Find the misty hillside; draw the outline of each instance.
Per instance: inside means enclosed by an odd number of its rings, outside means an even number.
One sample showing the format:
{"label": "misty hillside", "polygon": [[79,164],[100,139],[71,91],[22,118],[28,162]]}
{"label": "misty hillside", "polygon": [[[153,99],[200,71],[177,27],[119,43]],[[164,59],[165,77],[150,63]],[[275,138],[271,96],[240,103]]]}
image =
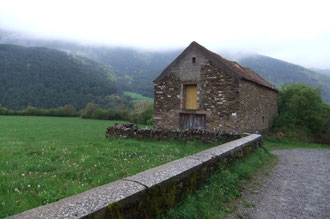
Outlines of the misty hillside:
{"label": "misty hillside", "polygon": [[[153,81],[162,71],[170,63],[180,54],[183,49],[174,51],[160,52],[140,51],[130,48],[92,46],[83,45],[76,43],[60,41],[26,39],[14,34],[11,35],[0,30],[0,42],[9,42],[15,44],[34,46],[42,46],[52,48],[73,54],[86,57],[107,66],[114,71],[117,87],[123,91],[131,91],[139,93],[149,97],[153,97]],[[269,57],[258,55],[250,55],[240,59],[236,58],[241,65],[248,67],[252,69],[273,84],[279,87],[286,83],[303,83],[315,87],[322,87],[322,97],[326,102],[330,102],[330,77],[302,67],[297,65]],[[318,70],[324,74],[326,70]],[[235,59],[235,57],[230,58]]]}
{"label": "misty hillside", "polygon": [[127,48],[91,47],[80,47],[70,51],[76,54],[82,55],[94,60],[105,65],[111,66],[115,71],[119,78],[118,81],[121,85],[121,89],[125,91],[133,91],[152,98],[154,94],[153,80],[161,73],[163,69],[179,55],[179,51],[167,52],[162,53],[160,52],[143,52]]}
{"label": "misty hillside", "polygon": [[18,33],[5,31],[0,29],[0,43],[11,44],[34,47],[45,47],[67,52],[72,54],[91,59],[99,63],[106,65],[115,70],[117,84],[120,84],[119,88],[123,91],[133,91],[149,97],[153,97],[153,81],[169,63],[173,61],[179,54],[181,50],[177,50],[169,52],[161,52],[139,51],[135,49],[129,48],[98,46],[85,45],[73,42],[69,42],[57,40],[47,40],[27,38]]}
{"label": "misty hillside", "polygon": [[108,79],[114,77],[113,70],[109,67],[101,65],[85,58],[78,57],[74,57],[63,52],[47,48],[25,47],[12,45],[0,44],[0,104],[10,109],[21,109],[30,105],[40,108],[56,108],[68,104],[73,104],[77,109],[81,109],[89,102],[95,102],[101,104],[107,103],[107,96],[114,94],[117,90],[115,83]]}
{"label": "misty hillside", "polygon": [[330,69],[322,69],[312,68],[311,70],[325,75],[330,76]]}
{"label": "misty hillside", "polygon": [[[153,97],[153,81],[164,69],[169,64],[180,54],[179,50],[167,52],[143,52],[128,48],[90,47],[76,47],[70,51],[76,54],[83,55],[103,64],[111,66],[121,78],[125,78],[125,81],[119,80],[122,90],[133,91],[142,94],[146,96]],[[250,55],[237,60],[242,65],[250,68],[259,74],[264,78],[279,88],[286,83],[303,83],[316,88],[321,87],[323,100],[330,103],[330,77],[297,65],[269,57],[260,55]]]}
{"label": "misty hillside", "polygon": [[322,96],[325,102],[330,102],[330,77],[316,72],[302,67],[298,65],[293,64],[272,58],[266,56],[258,55],[251,55],[238,60],[238,62],[242,65],[250,68],[256,72],[268,81],[279,87],[286,83],[301,83],[306,84],[315,88],[320,87],[322,88]]}

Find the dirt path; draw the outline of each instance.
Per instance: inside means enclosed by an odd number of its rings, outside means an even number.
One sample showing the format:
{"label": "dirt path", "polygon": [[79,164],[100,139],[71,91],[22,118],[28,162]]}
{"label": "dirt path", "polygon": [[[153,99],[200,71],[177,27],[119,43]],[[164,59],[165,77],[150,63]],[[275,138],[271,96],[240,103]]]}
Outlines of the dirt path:
{"label": "dirt path", "polygon": [[279,150],[271,152],[279,157],[279,161],[269,177],[259,177],[255,183],[242,196],[236,215],[231,217],[264,219],[273,218],[318,218],[316,219],[330,218],[330,150],[295,149],[293,150]]}

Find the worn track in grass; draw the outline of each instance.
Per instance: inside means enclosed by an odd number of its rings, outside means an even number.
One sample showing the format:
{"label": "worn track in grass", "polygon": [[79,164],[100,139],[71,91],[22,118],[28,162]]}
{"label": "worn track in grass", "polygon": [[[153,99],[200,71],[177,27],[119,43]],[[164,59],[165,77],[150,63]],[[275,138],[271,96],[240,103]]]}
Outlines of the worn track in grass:
{"label": "worn track in grass", "polygon": [[[269,177],[262,177],[258,176],[243,195],[236,213],[229,216],[231,218],[257,218],[255,219],[276,218],[330,218],[330,150],[302,149],[295,149],[293,150],[276,150],[271,152],[279,157],[279,162],[274,168]],[[252,185],[259,185],[257,187]]]}

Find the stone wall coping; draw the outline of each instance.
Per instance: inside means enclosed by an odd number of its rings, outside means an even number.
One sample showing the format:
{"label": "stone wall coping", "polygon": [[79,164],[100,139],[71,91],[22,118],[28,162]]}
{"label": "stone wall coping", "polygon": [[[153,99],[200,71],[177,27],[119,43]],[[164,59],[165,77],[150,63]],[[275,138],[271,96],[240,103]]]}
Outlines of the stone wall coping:
{"label": "stone wall coping", "polygon": [[20,214],[15,215],[10,218],[14,219],[25,218],[27,219],[64,218],[80,218],[101,210],[107,207],[110,203],[119,201],[142,191],[145,190],[145,186],[135,182],[123,180],[119,180],[114,182],[97,187],[79,194],[62,199],[56,202],[32,209],[24,212]]}
{"label": "stone wall coping", "polygon": [[97,187],[74,196],[62,199],[56,202],[29,210],[11,217],[12,219],[21,218],[41,218],[75,218],[90,217],[103,218],[109,204],[121,201],[143,196],[147,189],[156,185],[162,185],[172,179],[178,179],[190,174],[184,174],[193,171],[200,166],[216,158],[240,149],[250,142],[260,140],[262,135],[253,134],[248,136],[214,147],[184,158],[179,159],[125,178],[102,186]]}
{"label": "stone wall coping", "polygon": [[130,180],[141,183],[143,185],[150,187],[160,183],[160,182],[169,180],[176,176],[204,163],[214,158],[226,153],[230,152],[235,148],[244,146],[245,143],[255,139],[261,137],[261,135],[254,134],[249,136],[226,143],[203,151],[168,163],[145,171],[129,177],[124,179]]}

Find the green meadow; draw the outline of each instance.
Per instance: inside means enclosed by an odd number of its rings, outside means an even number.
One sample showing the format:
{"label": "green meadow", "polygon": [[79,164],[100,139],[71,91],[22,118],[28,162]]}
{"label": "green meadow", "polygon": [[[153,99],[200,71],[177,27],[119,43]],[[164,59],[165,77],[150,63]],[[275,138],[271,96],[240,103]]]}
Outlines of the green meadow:
{"label": "green meadow", "polygon": [[211,147],[197,142],[187,143],[176,141],[169,141],[143,140],[115,138],[105,139],[106,128],[118,121],[91,120],[76,118],[19,116],[0,116],[0,218],[16,214],[35,207],[53,202],[66,197],[80,193],[87,190],[166,163]]}
{"label": "green meadow", "polygon": [[149,97],[147,97],[137,93],[125,91],[124,94],[124,95],[128,96],[132,98],[132,101],[130,101],[134,104],[142,101],[146,101],[150,103],[153,103],[154,101],[154,99]]}

